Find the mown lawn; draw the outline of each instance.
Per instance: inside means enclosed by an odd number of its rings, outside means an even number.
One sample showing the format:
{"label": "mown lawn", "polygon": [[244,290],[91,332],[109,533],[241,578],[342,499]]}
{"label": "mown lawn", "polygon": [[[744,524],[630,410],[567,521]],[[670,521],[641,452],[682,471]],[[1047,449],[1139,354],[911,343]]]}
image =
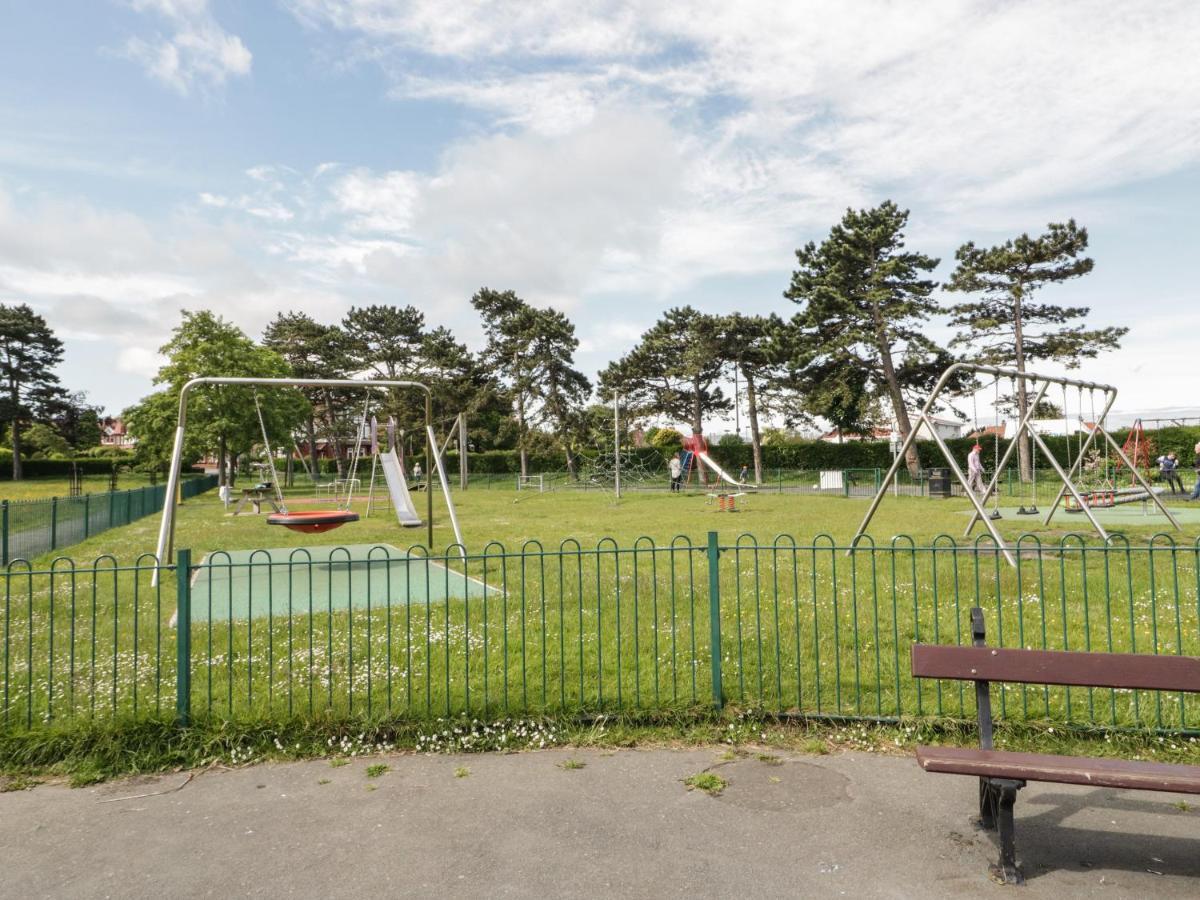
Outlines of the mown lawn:
{"label": "mown lawn", "polygon": [[[70,492],[70,482],[67,477],[61,478],[31,478],[18,481],[0,481],[0,498],[12,501],[43,500],[53,497],[68,497]],[[110,489],[110,476],[106,474],[82,476],[82,492],[92,494],[107,493]],[[148,475],[141,473],[123,473],[118,476],[117,490],[124,490],[145,486],[151,483]]]}
{"label": "mown lawn", "polygon": [[[842,549],[865,510],[866,500],[782,494],[741,497],[742,511],[722,514],[701,494],[632,493],[619,503],[606,493],[481,491],[456,494],[469,560],[447,554],[439,578],[468,576],[487,584],[486,599],[426,601],[398,583],[350,613],[318,598],[309,614],[279,613],[290,605],[258,595],[253,618],[192,625],[192,707],[200,714],[265,721],[292,715],[469,715],[686,709],[712,704],[712,618],[707,533],[716,530],[722,549],[717,566],[724,697],[733,704],[777,710],[874,717],[969,715],[973,702],[961,685],[917,685],[908,675],[907,649],[913,640],[964,641],[970,607],[986,609],[991,641],[1004,645],[1200,654],[1195,534],[1147,543],[1154,529],[1132,530],[1107,551],[1060,528],[1023,540],[1020,570],[939,534],[962,535],[966,501],[888,497],[872,529],[875,544],[848,558]],[[175,705],[175,575],[151,586],[157,518],[149,517],[70,548],[70,558],[34,560],[35,575],[16,566],[7,580],[4,614],[4,707],[10,723],[170,712]],[[212,493],[182,505],[176,546],[193,550],[193,564],[213,550],[378,542],[404,548],[423,541],[424,529],[402,530],[386,510],[329,534],[311,537],[267,525],[264,517],[228,515]],[[1000,699],[1004,714],[1021,719],[1195,729],[1200,713],[1196,700],[1158,694],[1011,688]],[[437,544],[452,540],[438,498]],[[219,595],[192,597],[202,611],[230,600]],[[1025,519],[1001,524],[1013,536],[1034,524]]]}

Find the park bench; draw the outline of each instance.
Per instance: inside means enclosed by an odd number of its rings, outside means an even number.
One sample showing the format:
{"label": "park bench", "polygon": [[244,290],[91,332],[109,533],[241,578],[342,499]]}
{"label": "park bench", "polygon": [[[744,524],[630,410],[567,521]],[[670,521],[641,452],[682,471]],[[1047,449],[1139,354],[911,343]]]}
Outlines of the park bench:
{"label": "park bench", "polygon": [[992,876],[1006,883],[1019,884],[1024,880],[1016,861],[1013,810],[1017,791],[1031,781],[1200,794],[1200,766],[994,750],[990,695],[990,682],[1200,693],[1200,657],[995,648],[986,646],[983,611],[975,607],[971,612],[973,646],[912,645],[912,669],[913,677],[975,681],[980,749],[931,746],[918,746],[916,758],[926,772],[978,776],[980,823],[986,830],[999,830],[1000,864],[991,867]]}

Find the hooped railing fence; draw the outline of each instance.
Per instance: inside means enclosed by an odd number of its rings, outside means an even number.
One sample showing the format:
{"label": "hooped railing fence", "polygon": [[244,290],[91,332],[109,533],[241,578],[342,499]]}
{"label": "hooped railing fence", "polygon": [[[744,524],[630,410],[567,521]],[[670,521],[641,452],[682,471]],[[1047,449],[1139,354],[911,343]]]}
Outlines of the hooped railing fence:
{"label": "hooped railing fence", "polygon": [[[7,566],[10,561],[33,558],[71,546],[109,529],[126,525],[143,517],[161,512],[166,488],[160,484],[124,490],[85,494],[74,497],[54,497],[36,500],[0,500],[0,565]],[[184,500],[218,486],[215,474],[183,478],[179,485]]]}
{"label": "hooped railing fence", "polygon": [[[973,694],[958,684],[920,684],[910,676],[909,647],[913,642],[958,643],[968,640],[970,607],[984,607],[990,640],[1001,646],[1200,655],[1200,543],[1180,545],[1164,534],[1136,547],[1118,538],[1100,546],[1073,535],[1051,544],[1028,535],[1016,543],[1021,565],[1007,566],[986,539],[964,546],[945,536],[921,545],[903,536],[878,546],[866,540],[852,554],[825,535],[802,543],[784,536],[763,543],[748,534],[723,542],[714,531],[700,544],[682,536],[660,545],[645,537],[623,546],[608,538],[589,548],[569,539],[550,549],[533,540],[515,550],[493,543],[472,554],[377,547],[292,552],[284,559],[266,551],[216,553],[195,560],[186,549],[168,566],[147,555],[124,564],[107,555],[84,567],[63,558],[40,570],[17,560],[4,570],[0,728],[25,729],[89,719],[162,717],[272,721],[295,716],[430,717],[682,709],[729,704],[775,712],[891,721],[910,716],[965,717],[973,714]],[[1186,732],[1200,730],[1200,697],[1155,692],[1010,686],[999,690],[997,711],[1006,718]]]}

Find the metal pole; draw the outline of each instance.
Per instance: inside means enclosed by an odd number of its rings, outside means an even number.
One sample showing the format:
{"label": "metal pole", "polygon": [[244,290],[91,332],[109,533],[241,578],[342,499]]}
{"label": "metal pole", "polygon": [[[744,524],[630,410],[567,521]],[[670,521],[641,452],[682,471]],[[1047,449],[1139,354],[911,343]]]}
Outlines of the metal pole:
{"label": "metal pole", "polygon": [[[1034,411],[1048,389],[1050,383],[1046,382],[1042,386],[1033,402],[1029,404],[1025,416],[1020,419],[1014,437],[996,465],[996,469],[984,495],[984,502],[991,497],[992,492],[998,488],[998,480],[1012,454],[1018,446],[1019,438],[1023,430],[1028,430],[1028,424]],[[969,536],[979,518],[978,513],[974,512],[963,536]]]}
{"label": "metal pole", "polygon": [[[1035,380],[1099,390],[1115,393],[1115,388],[1109,385],[1055,376],[1046,376],[1001,367],[976,365],[964,363],[955,363],[946,369],[938,379],[921,413],[921,417],[927,418],[939,396],[944,390],[952,377],[959,372],[970,372],[1030,380]],[[850,544],[852,549],[865,532],[886,491],[877,492]],[[885,483],[893,477],[901,461],[915,440],[916,428],[905,437],[900,456],[893,463],[884,479]],[[960,471],[947,454],[947,461],[952,463],[952,468]]]}
{"label": "metal pole", "polygon": [[1048,447],[1037,433],[1030,429],[1030,436],[1042,450],[1048,461],[1063,481],[1065,485],[1095,529],[1103,539],[1108,540],[1108,534],[1094,516],[1089,507],[1078,492],[1067,474],[1062,468]]}
{"label": "metal pole", "polygon": [[1169,520],[1177,530],[1182,530],[1179,522],[1159,499],[1157,494],[1126,455],[1121,447],[1117,445],[1114,439],[1102,428],[1097,423],[1096,427],[1113,448],[1124,464],[1128,466],[1139,484],[1148,494],[1150,498],[1160,510]]}
{"label": "metal pole", "polygon": [[[160,566],[169,556],[173,548],[175,519],[174,505],[179,489],[188,395],[193,388],[203,385],[233,385],[279,387],[344,387],[362,389],[417,388],[425,393],[425,413],[427,426],[432,426],[432,404],[430,388],[419,382],[403,380],[309,379],[242,377],[198,377],[184,384],[180,392],[178,420],[156,549],[156,557]],[[428,541],[431,547],[433,540],[432,496],[428,496]],[[427,465],[432,468],[432,447],[426,447]],[[153,586],[158,584],[158,570],[156,567],[152,581]]]}
{"label": "metal pole", "polygon": [[711,530],[708,534],[707,550],[709,574],[710,616],[710,663],[714,706],[718,712],[723,708],[721,620],[720,619],[720,593],[719,546],[718,533]]}
{"label": "metal pole", "polygon": [[457,418],[459,451],[459,471],[460,489],[465,491],[468,487],[468,447],[465,414],[460,412]]}
{"label": "metal pole", "polygon": [[186,728],[190,723],[190,707],[191,679],[190,656],[191,619],[190,548],[178,551],[176,564],[177,586],[176,634],[177,650],[177,688],[176,707],[178,724]]}
{"label": "metal pole", "polygon": [[[1107,416],[1116,398],[1116,390],[1106,392],[1107,401],[1096,422],[1084,441],[1081,445],[1077,456],[1068,472],[1069,477],[1074,477],[1077,471],[1081,470],[1085,454],[1090,447],[1095,437],[1095,426],[1102,422],[1106,421]],[[1049,525],[1066,492],[1065,484],[1060,490],[1043,523]]]}
{"label": "metal pole", "polygon": [[923,411],[921,417],[927,424],[932,435],[942,452],[944,457],[972,503],[1003,555],[1010,565],[1016,568],[1017,564],[1006,543],[987,515],[986,510],[970,489],[966,478],[950,450],[927,415]]}
{"label": "metal pole", "polygon": [[[429,551],[433,552],[433,498],[431,481],[433,476],[434,454],[436,449],[434,445],[436,440],[433,429],[431,392],[426,387],[425,406],[425,419],[427,443],[426,450],[426,476],[427,522],[427,544]],[[440,458],[438,462],[440,469]]]}
{"label": "metal pole", "polygon": [[615,494],[618,501],[621,497],[620,466],[620,435],[619,412],[619,394],[614,394],[614,459],[615,481]]}

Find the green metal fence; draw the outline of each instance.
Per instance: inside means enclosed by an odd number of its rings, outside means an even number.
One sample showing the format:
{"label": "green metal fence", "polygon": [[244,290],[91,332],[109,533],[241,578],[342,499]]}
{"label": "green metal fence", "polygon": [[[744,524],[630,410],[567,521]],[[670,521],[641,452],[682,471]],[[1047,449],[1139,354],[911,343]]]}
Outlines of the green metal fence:
{"label": "green metal fence", "polygon": [[[149,554],[124,566],[108,556],[82,567],[62,558],[41,571],[16,562],[4,574],[2,720],[8,728],[35,728],[49,722],[85,718],[164,716],[270,721],[298,715],[439,717],[622,710],[668,710],[732,704],[778,712],[884,720],[913,716],[966,717],[973,713],[973,693],[958,683],[921,684],[911,679],[908,656],[912,642],[959,643],[969,640],[969,610],[979,604],[986,612],[990,642],[1000,646],[1200,655],[1200,544],[1177,545],[1164,535],[1136,548],[1118,538],[1099,546],[1072,535],[1050,545],[1028,536],[1019,540],[1020,568],[1008,567],[985,539],[964,546],[945,536],[922,545],[902,536],[881,547],[866,542],[851,554],[827,535],[801,543],[785,535],[764,543],[747,534],[728,542],[711,533],[703,544],[681,536],[662,546],[644,537],[624,547],[609,538],[587,548],[570,539],[548,549],[533,540],[514,550],[494,543],[473,554],[379,547],[315,554],[299,548],[282,560],[260,551],[192,558],[188,550],[163,568]],[[998,685],[997,710],[1005,718],[1194,732],[1200,727],[1200,698],[1160,692]]]}
{"label": "green metal fence", "polygon": [[[133,489],[26,501],[0,500],[0,565],[6,566],[13,560],[31,559],[81,542],[108,529],[125,525],[143,517],[161,511],[165,494],[165,485],[150,485]],[[216,476],[206,475],[187,478],[181,481],[180,489],[185,500],[216,486]]]}

